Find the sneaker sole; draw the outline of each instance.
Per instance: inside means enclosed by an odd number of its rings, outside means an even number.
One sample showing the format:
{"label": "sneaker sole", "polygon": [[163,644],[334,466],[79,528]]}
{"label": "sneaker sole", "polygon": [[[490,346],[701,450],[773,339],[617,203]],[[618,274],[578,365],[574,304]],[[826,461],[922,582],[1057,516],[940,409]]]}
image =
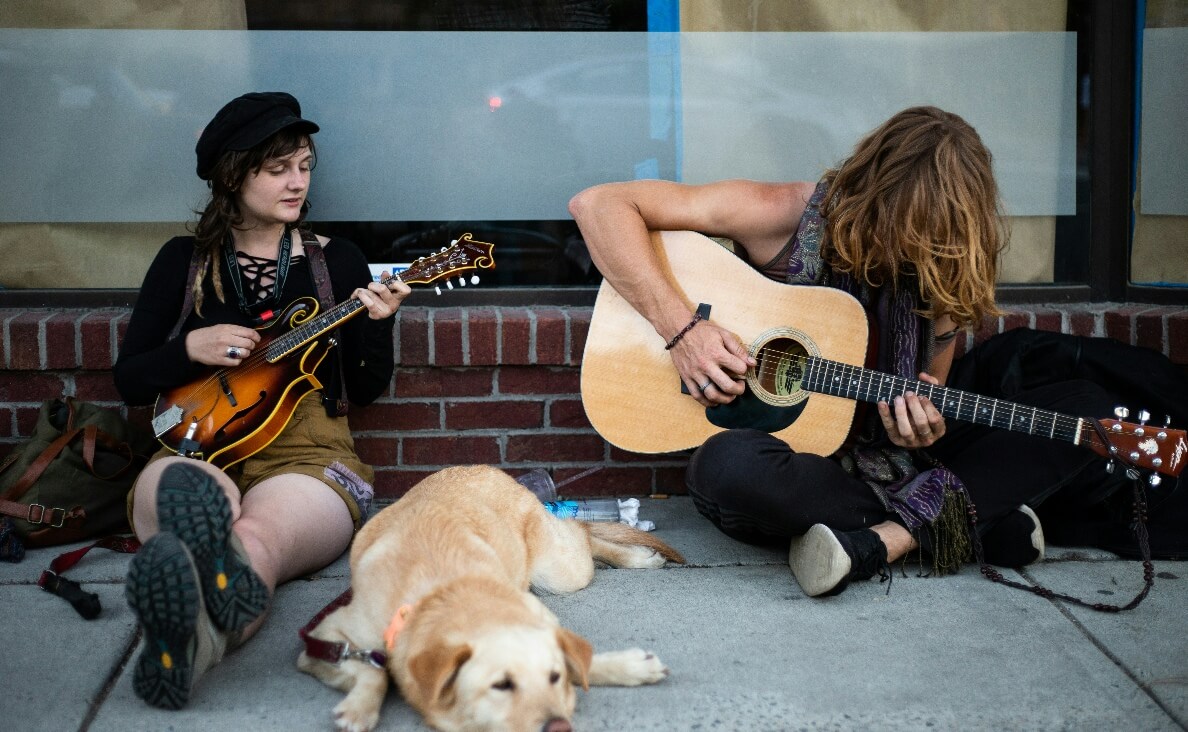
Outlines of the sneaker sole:
{"label": "sneaker sole", "polygon": [[843,582],[851,570],[851,559],[834,534],[824,524],[816,524],[802,536],[792,540],[789,552],[789,565],[795,578],[806,595],[813,597],[824,595],[844,588]]}
{"label": "sneaker sole", "polygon": [[125,590],[126,599],[144,630],[144,645],[133,674],[133,688],[136,695],[154,707],[176,710],[182,708],[188,701],[192,683],[192,664],[189,654],[190,645],[194,638],[202,599],[196,569],[185,547],[177,537],[167,533],[159,533],[144,543],[131,562]]}
{"label": "sneaker sole", "polygon": [[161,531],[172,532],[189,548],[197,567],[207,611],[213,624],[219,629],[230,632],[240,631],[265,612],[271,595],[263,581],[231,546],[231,507],[222,489],[213,478],[201,470],[182,464],[174,464],[164,471],[158,492],[158,519]]}
{"label": "sneaker sole", "polygon": [[1033,521],[1035,527],[1030,536],[1032,546],[1037,552],[1037,557],[1031,562],[1032,564],[1042,562],[1045,557],[1045,540],[1040,520],[1037,514],[1027,504],[1021,504],[1017,510],[1026,515]]}

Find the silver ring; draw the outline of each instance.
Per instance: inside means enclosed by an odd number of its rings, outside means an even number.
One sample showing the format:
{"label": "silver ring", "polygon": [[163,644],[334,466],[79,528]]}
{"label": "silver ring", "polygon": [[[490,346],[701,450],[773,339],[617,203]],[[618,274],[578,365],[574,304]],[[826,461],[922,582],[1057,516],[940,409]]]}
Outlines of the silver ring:
{"label": "silver ring", "polygon": [[240,356],[240,350],[236,347],[232,346],[228,348],[226,354],[228,358],[234,359],[238,359]]}
{"label": "silver ring", "polygon": [[710,381],[705,384],[700,386],[699,389],[703,392],[708,388],[713,385],[713,381]]}

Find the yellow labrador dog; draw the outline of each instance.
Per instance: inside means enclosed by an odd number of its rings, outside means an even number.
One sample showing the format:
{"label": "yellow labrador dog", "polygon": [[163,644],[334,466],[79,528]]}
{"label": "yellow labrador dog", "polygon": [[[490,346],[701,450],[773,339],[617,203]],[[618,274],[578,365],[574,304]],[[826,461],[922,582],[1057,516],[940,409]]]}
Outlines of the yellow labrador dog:
{"label": "yellow labrador dog", "polygon": [[574,592],[593,580],[595,559],[616,567],[653,568],[685,560],[677,551],[645,532],[620,524],[560,520],[549,513],[534,495],[506,473],[486,466],[448,468],[426,478],[399,500],[374,516],[356,536],[350,555],[352,601],[327,615],[309,634],[316,643],[347,651],[331,661],[311,654],[310,638],[297,666],[348,695],[334,709],[336,726],[343,730],[370,730],[376,726],[390,675],[408,703],[438,730],[506,730],[516,732],[568,732],[575,705],[575,686],[656,684],[668,671],[655,655],[639,649],[594,654],[590,642],[560,626],[555,615],[528,590],[530,586],[549,593]]}

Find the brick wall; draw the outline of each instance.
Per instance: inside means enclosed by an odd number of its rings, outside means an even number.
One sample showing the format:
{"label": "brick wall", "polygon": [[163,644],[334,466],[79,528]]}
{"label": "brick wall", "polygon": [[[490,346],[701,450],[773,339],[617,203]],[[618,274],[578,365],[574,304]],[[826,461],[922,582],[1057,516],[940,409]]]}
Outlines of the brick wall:
{"label": "brick wall", "polygon": [[[398,496],[419,479],[441,467],[465,462],[500,465],[515,474],[537,467],[550,469],[557,484],[582,475],[561,488],[565,495],[635,495],[684,492],[683,473],[687,453],[647,456],[624,452],[601,440],[586,420],[579,396],[579,367],[592,308],[518,307],[425,308],[405,307],[397,320],[397,370],[388,392],[367,408],[352,409],[351,422],[361,457],[377,468],[377,494],[387,498]],[[123,409],[132,420],[148,425],[150,408],[123,408],[109,374],[128,316],[127,309],[64,311],[0,309],[0,365],[0,458],[32,430],[41,401],[65,394]],[[1188,365],[1188,307],[1106,303],[1026,306],[987,323],[957,346],[963,351],[995,333],[1019,327],[1110,337],[1163,352],[1177,364]]]}

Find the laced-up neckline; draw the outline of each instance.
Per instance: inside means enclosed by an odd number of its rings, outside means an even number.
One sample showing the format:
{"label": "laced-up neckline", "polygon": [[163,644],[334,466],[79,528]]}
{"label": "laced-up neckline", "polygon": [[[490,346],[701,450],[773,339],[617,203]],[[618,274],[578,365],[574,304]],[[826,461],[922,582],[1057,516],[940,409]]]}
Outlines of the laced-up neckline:
{"label": "laced-up neckline", "polygon": [[[245,284],[246,291],[244,295],[249,306],[263,302],[273,296],[279,268],[278,259],[256,256],[237,250],[236,255],[242,280]],[[300,254],[292,254],[290,258],[290,266],[299,262],[304,256]]]}

